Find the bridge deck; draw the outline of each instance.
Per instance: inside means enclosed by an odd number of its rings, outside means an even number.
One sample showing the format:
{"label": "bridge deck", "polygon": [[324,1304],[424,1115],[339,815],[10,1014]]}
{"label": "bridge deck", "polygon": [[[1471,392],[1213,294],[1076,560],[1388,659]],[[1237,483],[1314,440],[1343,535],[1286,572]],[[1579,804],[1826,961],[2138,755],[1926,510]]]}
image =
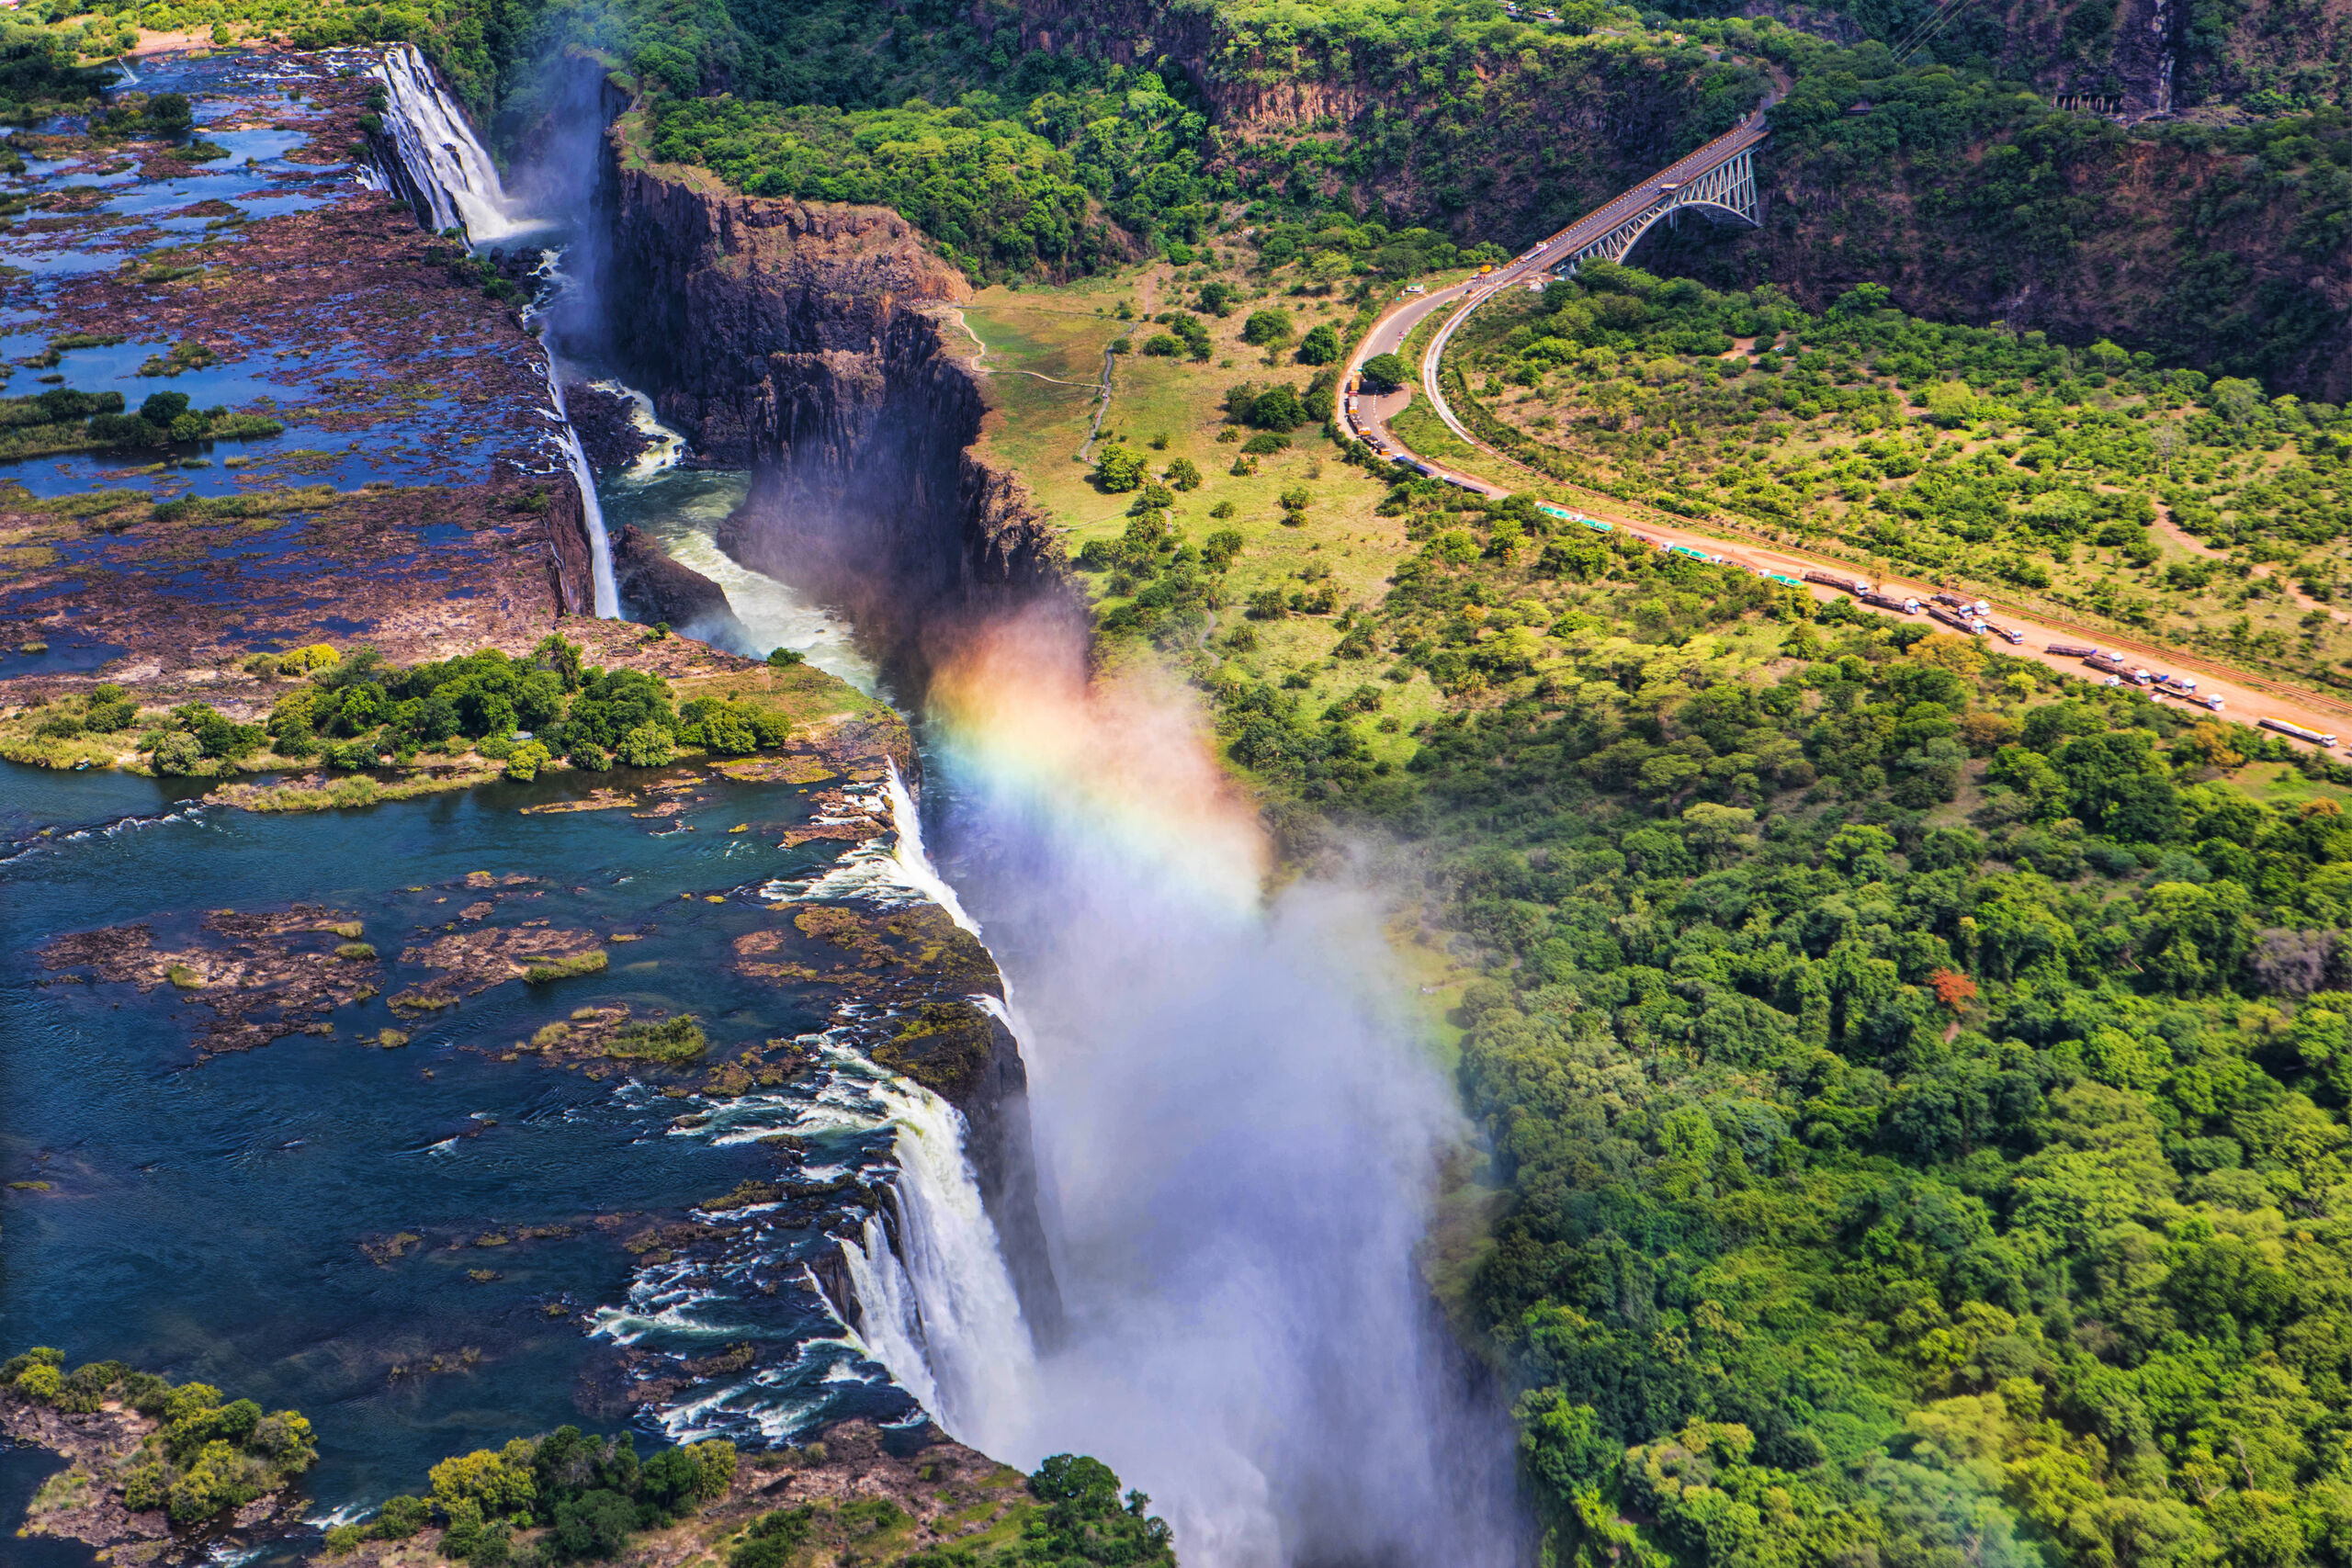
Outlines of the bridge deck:
{"label": "bridge deck", "polygon": [[1556,253],[1564,258],[1605,235],[1657,201],[1664,184],[1687,184],[1768,138],[1770,130],[1760,110],[1733,129],[1547,238],[1540,247],[1547,256]]}

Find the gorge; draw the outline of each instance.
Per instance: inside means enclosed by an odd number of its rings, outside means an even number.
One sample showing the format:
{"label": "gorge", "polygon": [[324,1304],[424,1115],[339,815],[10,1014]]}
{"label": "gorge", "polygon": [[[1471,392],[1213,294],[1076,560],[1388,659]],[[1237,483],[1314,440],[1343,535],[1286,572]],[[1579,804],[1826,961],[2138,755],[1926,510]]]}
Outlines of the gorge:
{"label": "gorge", "polygon": [[[890,213],[713,195],[632,152],[625,104],[585,180],[526,175],[537,208],[518,203],[422,56],[397,49],[378,63],[366,186],[409,205],[473,277],[531,280],[540,298],[501,344],[540,386],[529,493],[557,625],[605,659],[660,657],[673,677],[777,682],[741,659],[575,619],[628,609],[753,659],[779,647],[904,705],[915,730],[851,693],[789,762],[645,784],[627,801],[548,781],[493,807],[470,796],[246,823],[193,797],[111,811],[76,778],[11,781],[13,943],[65,980],[11,976],[12,1016],[51,1054],[27,1082],[69,1083],[69,1061],[124,1008],[174,1040],[179,993],[252,984],[258,957],[211,955],[193,902],[330,898],[299,931],[419,920],[390,976],[328,999],[344,1028],[433,1059],[401,1098],[325,1023],[187,1068],[210,1137],[250,1117],[289,1174],[140,1201],[156,1259],[203,1204],[269,1203],[265,1252],[346,1278],[349,1226],[366,1227],[361,1274],[292,1325],[249,1270],[231,1267],[159,1335],[153,1277],[103,1265],[86,1227],[37,1223],[19,1251],[12,1316],[84,1350],[156,1355],[310,1407],[352,1403],[311,1484],[336,1524],[419,1477],[451,1429],[490,1445],[582,1415],[684,1442],[803,1443],[848,1418],[921,1438],[928,1426],[1026,1469],[1054,1453],[1095,1452],[1160,1500],[1189,1561],[1238,1564],[1519,1561],[1506,1424],[1475,1397],[1414,1263],[1439,1151],[1460,1134],[1443,1087],[1374,989],[1370,905],[1341,886],[1298,887],[1266,904],[1263,830],[1218,771],[1182,694],[1087,671],[1084,616],[1056,540],[1018,479],[970,451],[990,405],[941,313],[969,288]],[[736,1059],[698,1086],[625,1068],[612,1088],[517,1089],[518,1055],[559,1065],[613,1021],[498,989],[547,945],[505,901],[609,929],[623,1018],[695,1016]],[[694,463],[594,467],[566,407],[597,384],[640,392]],[[112,1113],[41,1095],[17,1103],[12,1129],[75,1156],[92,1196],[115,1185]],[[416,1003],[449,946],[502,932],[484,1001]],[[447,1253],[509,1266],[469,1269],[470,1310],[374,1283]],[[325,1214],[291,1194],[311,1145],[344,1149]],[[498,1396],[460,1412],[431,1390],[447,1378],[488,1379]],[[151,926],[196,946],[148,964]],[[408,1130],[447,1119],[453,1090],[472,1105],[441,1138]],[[129,1066],[114,1098],[135,1106],[154,1091]],[[603,807],[653,806],[645,835]],[[432,907],[478,892],[441,930]],[[395,1401],[368,1387],[388,1359]],[[763,865],[752,824],[785,855]]]}

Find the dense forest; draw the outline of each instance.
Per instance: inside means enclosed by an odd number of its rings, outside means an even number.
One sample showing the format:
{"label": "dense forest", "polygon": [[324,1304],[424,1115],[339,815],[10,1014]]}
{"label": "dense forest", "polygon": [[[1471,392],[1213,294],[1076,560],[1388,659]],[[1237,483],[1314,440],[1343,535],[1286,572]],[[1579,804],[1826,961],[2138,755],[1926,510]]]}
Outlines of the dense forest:
{"label": "dense forest", "polygon": [[[2345,1051],[2352,1046],[2351,771],[2245,728],[2077,682],[1973,643],[1563,524],[1520,502],[1493,506],[1419,482],[1389,495],[1419,544],[1382,604],[1334,617],[1332,658],[1365,671],[1352,694],[1316,708],[1225,652],[1193,656],[1231,755],[1274,792],[1300,852],[1333,828],[1387,838],[1430,878],[1476,980],[1464,993],[1462,1083],[1509,1196],[1471,1301],[1517,1379],[1526,1473],[1580,1562],[2279,1562],[2337,1556],[2352,1497],[2338,1436],[2352,1242],[2334,1214],[2352,1162]],[[1453,694],[1402,770],[1369,760],[1386,683],[1423,670]],[[1208,552],[1171,536],[1158,546],[1163,580]],[[1113,635],[1151,635],[1153,616],[1126,614]]]}

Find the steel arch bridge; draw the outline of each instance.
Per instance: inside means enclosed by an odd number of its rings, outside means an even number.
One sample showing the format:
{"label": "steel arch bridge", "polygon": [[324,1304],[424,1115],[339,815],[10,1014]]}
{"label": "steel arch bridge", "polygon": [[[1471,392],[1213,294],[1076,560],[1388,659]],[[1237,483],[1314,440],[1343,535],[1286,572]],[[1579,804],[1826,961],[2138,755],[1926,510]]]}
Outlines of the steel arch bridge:
{"label": "steel arch bridge", "polygon": [[[1760,225],[1754,166],[1754,143],[1750,141],[1722,159],[1679,181],[1670,178],[1635,189],[1595,217],[1612,225],[1596,234],[1591,232],[1596,218],[1589,218],[1574,227],[1586,232],[1574,235],[1575,248],[1555,263],[1552,269],[1565,276],[1572,274],[1583,264],[1595,258],[1620,262],[1654,225],[1688,209],[1756,227]],[[1635,206],[1630,213],[1612,210],[1623,205]]]}

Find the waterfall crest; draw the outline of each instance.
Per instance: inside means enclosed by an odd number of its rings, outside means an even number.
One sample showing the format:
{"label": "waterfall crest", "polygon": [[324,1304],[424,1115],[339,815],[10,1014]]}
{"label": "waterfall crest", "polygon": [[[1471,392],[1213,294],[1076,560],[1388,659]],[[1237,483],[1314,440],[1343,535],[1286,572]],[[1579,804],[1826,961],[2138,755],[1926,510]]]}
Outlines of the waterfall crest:
{"label": "waterfall crest", "polygon": [[496,166],[420,50],[409,43],[391,48],[372,72],[387,87],[389,100],[381,118],[413,186],[413,195],[428,209],[435,231],[461,228],[472,244],[505,239],[545,225],[515,211],[505,193]]}
{"label": "waterfall crest", "polygon": [[[507,196],[494,163],[427,60],[414,45],[400,44],[389,51],[371,72],[387,88],[388,100],[381,118],[397,157],[379,170],[385,187],[400,191],[427,210],[435,231],[460,230],[470,246],[510,238],[548,227],[545,222],[520,212]],[[554,415],[560,425],[555,440],[579,492],[591,558],[593,612],[599,618],[616,618],[619,613],[616,580],[602,506],[585,449],[569,418],[552,345],[543,329],[538,335],[548,355],[545,371]],[[554,252],[542,270],[553,288],[562,284]]]}

